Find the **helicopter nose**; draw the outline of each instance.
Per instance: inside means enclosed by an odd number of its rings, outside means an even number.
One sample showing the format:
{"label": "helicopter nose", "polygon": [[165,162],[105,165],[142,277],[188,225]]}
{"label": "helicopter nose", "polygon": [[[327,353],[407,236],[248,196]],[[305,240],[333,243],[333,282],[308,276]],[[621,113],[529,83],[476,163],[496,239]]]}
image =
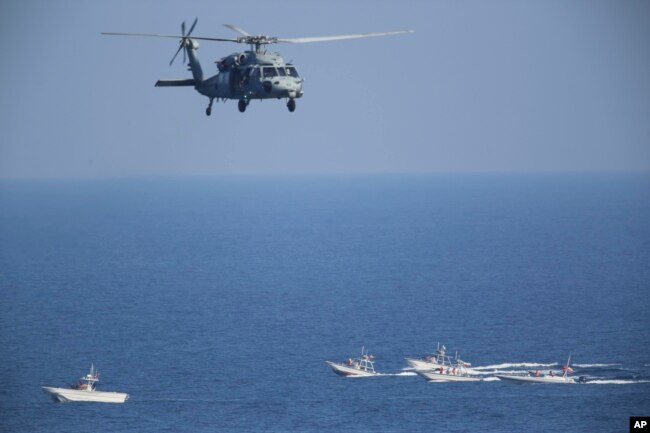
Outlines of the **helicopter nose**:
{"label": "helicopter nose", "polygon": [[293,98],[298,97],[302,95],[302,83],[300,82],[293,81],[289,81],[282,84],[282,91],[286,92],[287,95],[291,98]]}

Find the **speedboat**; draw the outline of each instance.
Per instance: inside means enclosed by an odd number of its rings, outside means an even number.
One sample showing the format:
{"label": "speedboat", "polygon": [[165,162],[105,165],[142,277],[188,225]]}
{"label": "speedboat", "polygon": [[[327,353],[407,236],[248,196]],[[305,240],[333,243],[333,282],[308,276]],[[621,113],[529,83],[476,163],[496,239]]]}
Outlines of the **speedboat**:
{"label": "speedboat", "polygon": [[70,386],[70,388],[42,387],[42,389],[52,397],[56,402],[93,402],[116,403],[124,403],[129,397],[128,393],[96,391],[96,384],[99,380],[99,372],[91,364],[90,372],[80,379],[78,383]]}
{"label": "speedboat", "polygon": [[337,375],[344,376],[356,376],[361,377],[378,375],[374,368],[374,356],[369,354],[362,346],[361,356],[358,358],[348,358],[344,363],[338,363],[330,361],[325,361]]}
{"label": "speedboat", "polygon": [[563,367],[563,374],[557,374],[551,370],[548,374],[543,374],[538,370],[529,372],[525,375],[509,374],[500,373],[493,375],[503,381],[514,383],[532,383],[555,384],[575,384],[584,382],[582,377],[578,380],[568,375],[574,371],[570,366],[570,362],[571,356]]}
{"label": "speedboat", "polygon": [[460,365],[470,374],[476,373],[468,367],[471,367],[471,363],[464,361],[459,358],[457,352],[455,359],[452,360],[452,358],[446,355],[446,346],[438,344],[435,354],[425,356],[421,358],[405,358],[406,362],[414,369],[423,371],[436,370],[442,367],[446,369],[455,365]]}
{"label": "speedboat", "polygon": [[440,365],[437,369],[422,370],[416,369],[415,372],[422,377],[429,381],[444,382],[478,382],[483,380],[481,377],[470,374],[465,366],[465,362],[460,361],[446,366]]}

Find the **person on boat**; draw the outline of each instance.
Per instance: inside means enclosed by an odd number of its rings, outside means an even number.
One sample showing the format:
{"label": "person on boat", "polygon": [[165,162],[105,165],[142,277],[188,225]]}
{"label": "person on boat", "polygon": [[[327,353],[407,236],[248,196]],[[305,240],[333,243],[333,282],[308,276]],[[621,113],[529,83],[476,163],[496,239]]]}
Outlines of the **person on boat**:
{"label": "person on boat", "polygon": [[348,358],[347,363],[348,366],[352,366],[353,364],[353,360],[350,358]]}
{"label": "person on boat", "polygon": [[549,372],[549,375],[552,377],[554,377],[554,373],[551,369]]}
{"label": "person on boat", "polygon": [[536,377],[540,377],[541,375],[540,371],[538,370],[536,370],[535,375]]}
{"label": "person on boat", "polygon": [[440,374],[443,374],[444,370],[445,369],[441,366],[440,365],[439,370]]}

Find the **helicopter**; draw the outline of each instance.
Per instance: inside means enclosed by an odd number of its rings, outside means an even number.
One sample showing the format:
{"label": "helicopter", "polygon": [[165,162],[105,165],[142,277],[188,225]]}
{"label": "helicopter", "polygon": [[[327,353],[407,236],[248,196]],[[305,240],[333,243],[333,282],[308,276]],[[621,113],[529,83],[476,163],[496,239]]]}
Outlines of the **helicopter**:
{"label": "helicopter", "polygon": [[[318,37],[282,38],[251,34],[234,25],[223,24],[240,35],[236,38],[224,38],[191,36],[198,21],[197,17],[187,32],[184,20],[181,25],[181,35],[173,35],[146,33],[132,33],[102,32],[103,35],[116,36],[135,36],[173,38],[179,38],[179,47],[169,63],[171,67],[179,53],[183,50],[183,63],[188,62],[188,69],[192,74],[192,78],[172,80],[157,80],[155,87],[193,87],[199,93],[209,98],[209,103],[205,111],[207,116],[211,115],[214,99],[225,101],[229,99],[238,100],[238,110],[243,113],[253,99],[285,99],[288,110],[293,113],[296,108],[296,99],[303,96],[303,79],[293,64],[285,62],[279,53],[269,53],[265,50],[267,45],[279,43],[304,43],[352,39],[413,33],[413,29],[378,33],[367,33]],[[198,40],[249,44],[250,50],[233,53],[216,61],[218,73],[206,79],[197,56],[199,45]]]}

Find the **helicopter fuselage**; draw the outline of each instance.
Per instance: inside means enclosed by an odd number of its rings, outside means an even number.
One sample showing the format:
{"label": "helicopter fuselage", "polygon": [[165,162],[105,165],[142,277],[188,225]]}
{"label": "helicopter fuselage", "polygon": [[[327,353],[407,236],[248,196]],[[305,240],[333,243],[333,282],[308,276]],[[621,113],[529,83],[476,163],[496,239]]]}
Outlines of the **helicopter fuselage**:
{"label": "helicopter fuselage", "polygon": [[257,53],[253,51],[247,51],[232,54],[216,62],[219,73],[194,86],[198,92],[210,98],[249,100],[253,99],[290,98],[290,99],[302,97],[302,80],[299,76],[296,69],[293,65],[285,63],[282,57],[278,54]]}
{"label": "helicopter fuselage", "polygon": [[205,114],[210,114],[213,100],[218,99],[224,100],[231,99],[239,100],[239,110],[244,112],[251,99],[275,99],[288,98],[287,105],[292,112],[295,108],[295,99],[303,96],[302,86],[303,80],[293,65],[285,63],[282,57],[277,53],[267,53],[263,51],[249,51],[237,52],[215,61],[219,73],[204,80],[202,67],[195,53],[199,46],[197,41],[187,38],[183,44],[188,56],[188,70],[193,74],[193,79],[185,80],[160,80],[156,83],[157,87],[193,86],[199,93],[211,99]]}

